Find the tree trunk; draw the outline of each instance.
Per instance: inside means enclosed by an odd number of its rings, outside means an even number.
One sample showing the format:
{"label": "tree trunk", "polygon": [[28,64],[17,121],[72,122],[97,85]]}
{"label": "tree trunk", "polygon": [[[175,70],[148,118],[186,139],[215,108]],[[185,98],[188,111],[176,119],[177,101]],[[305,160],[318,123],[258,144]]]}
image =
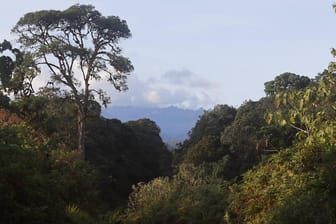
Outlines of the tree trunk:
{"label": "tree trunk", "polygon": [[78,114],[78,146],[78,150],[82,159],[85,160],[85,153],[86,155],[85,146],[85,138],[86,122],[85,113],[79,109]]}

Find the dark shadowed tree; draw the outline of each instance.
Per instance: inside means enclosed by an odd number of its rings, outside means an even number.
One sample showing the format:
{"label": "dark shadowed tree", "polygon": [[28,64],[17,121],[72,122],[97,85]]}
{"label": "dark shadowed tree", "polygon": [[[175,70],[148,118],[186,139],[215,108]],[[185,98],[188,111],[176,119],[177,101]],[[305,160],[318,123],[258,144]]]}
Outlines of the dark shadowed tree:
{"label": "dark shadowed tree", "polygon": [[268,95],[274,95],[282,91],[288,90],[290,89],[294,90],[298,90],[302,89],[306,87],[310,84],[311,80],[308,77],[304,76],[297,75],[293,73],[292,73],[287,72],[280,75],[276,76],[274,80],[267,82],[264,84],[265,88],[264,90],[267,96]]}
{"label": "dark shadowed tree", "polygon": [[195,144],[196,143],[206,136],[215,136],[220,135],[220,134],[226,126],[230,125],[234,120],[236,115],[236,109],[230,106],[226,105],[216,105],[213,110],[205,111],[203,115],[200,118],[192,129],[190,133],[190,137],[188,141],[187,141],[189,145]]}
{"label": "dark shadowed tree", "polygon": [[19,36],[18,41],[25,47],[32,50],[34,58],[37,64],[48,68],[51,74],[51,79],[57,84],[61,84],[65,90],[69,91],[73,97],[76,104],[78,114],[78,149],[84,159],[85,157],[85,133],[86,119],[90,100],[97,98],[104,106],[109,102],[109,98],[102,89],[96,89],[92,88],[92,82],[98,80],[104,79],[111,84],[116,89],[120,91],[127,90],[126,77],[134,69],[130,60],[122,55],[122,51],[119,45],[121,39],[129,38],[131,34],[126,22],[115,16],[104,16],[91,5],[82,5],[76,4],[63,11],[55,10],[45,10],[28,13],[23,16],[18,22],[12,31]]}
{"label": "dark shadowed tree", "polygon": [[30,96],[33,92],[31,82],[39,72],[39,70],[32,59],[32,55],[28,53],[23,52],[18,49],[13,47],[10,42],[4,40],[0,45],[0,53],[2,54],[0,57],[0,89],[4,92],[8,94],[13,94],[17,97],[18,96],[24,97],[25,96]]}

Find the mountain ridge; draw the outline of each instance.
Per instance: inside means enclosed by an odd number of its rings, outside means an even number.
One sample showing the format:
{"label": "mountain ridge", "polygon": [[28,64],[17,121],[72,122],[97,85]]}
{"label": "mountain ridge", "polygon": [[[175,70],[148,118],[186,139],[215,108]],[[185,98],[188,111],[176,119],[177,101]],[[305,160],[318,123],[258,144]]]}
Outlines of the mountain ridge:
{"label": "mountain ridge", "polygon": [[102,115],[107,118],[115,118],[120,120],[124,122],[146,118],[153,120],[159,126],[161,130],[160,134],[163,140],[170,143],[170,145],[175,144],[184,140],[188,137],[188,133],[195,125],[200,116],[204,113],[204,109],[201,108],[193,110],[191,109],[184,109],[173,106],[166,107],[162,108],[156,107],[148,107],[126,106],[112,106],[102,110]]}

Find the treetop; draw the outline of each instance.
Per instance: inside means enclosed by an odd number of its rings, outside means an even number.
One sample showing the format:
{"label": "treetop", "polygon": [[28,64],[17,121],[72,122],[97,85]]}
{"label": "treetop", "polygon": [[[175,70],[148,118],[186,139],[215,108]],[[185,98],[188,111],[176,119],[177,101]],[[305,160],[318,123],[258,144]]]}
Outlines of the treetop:
{"label": "treetop", "polygon": [[102,16],[100,12],[96,10],[94,6],[88,5],[74,4],[67,9],[62,11],[58,10],[43,10],[27,13],[22,17],[20,19],[12,30],[13,33],[18,33],[24,29],[39,29],[44,28],[45,30],[67,30],[70,32],[75,29],[78,31],[87,30],[85,31],[96,32],[103,38],[112,41],[117,41],[121,38],[128,38],[132,35],[125,20],[121,20],[118,16]]}

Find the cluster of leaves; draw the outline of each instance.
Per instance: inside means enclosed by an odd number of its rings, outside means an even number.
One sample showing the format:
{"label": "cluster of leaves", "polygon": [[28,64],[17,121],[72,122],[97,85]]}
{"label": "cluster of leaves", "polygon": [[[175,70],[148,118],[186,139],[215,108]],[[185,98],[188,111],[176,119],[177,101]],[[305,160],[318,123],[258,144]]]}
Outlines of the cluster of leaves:
{"label": "cluster of leaves", "polygon": [[[96,216],[99,207],[97,173],[92,167],[80,159],[77,153],[58,149],[50,150],[50,146],[47,138],[37,133],[18,118],[8,117],[7,122],[2,122],[0,129],[0,193],[0,223],[71,223],[65,209],[70,205],[74,205],[84,212],[93,217]],[[3,111],[2,117],[7,114]]]}
{"label": "cluster of leaves", "polygon": [[8,93],[12,93],[16,96],[29,96],[33,91],[31,84],[32,80],[38,75],[40,71],[34,62],[32,55],[26,52],[22,52],[18,49],[13,47],[8,41],[4,40],[0,45],[0,53],[3,54],[0,58],[0,89]]}
{"label": "cluster of leaves", "polygon": [[278,93],[290,90],[296,90],[303,89],[308,86],[311,82],[313,80],[311,80],[307,77],[298,75],[293,73],[286,72],[278,76],[273,80],[265,83],[264,85],[265,87],[264,92],[265,90],[266,95],[274,95]]}
{"label": "cluster of leaves", "polygon": [[247,172],[244,176],[243,182],[232,186],[230,196],[232,201],[230,202],[231,222],[234,223],[321,223],[335,223],[336,219],[335,214],[336,205],[335,196],[336,188],[335,184],[336,178],[334,171],[336,155],[334,149],[330,153],[316,151],[325,149],[311,149],[301,146],[299,149],[292,148],[281,151],[262,164],[257,168]]}
{"label": "cluster of leaves", "polygon": [[19,42],[25,47],[34,49],[33,54],[39,64],[43,64],[47,66],[52,74],[54,80],[63,84],[70,88],[76,99],[80,94],[80,81],[74,78],[73,70],[74,64],[77,60],[80,68],[80,72],[83,76],[85,100],[88,100],[89,94],[93,94],[94,90],[88,89],[88,85],[90,79],[100,80],[102,77],[101,73],[106,73],[109,81],[119,90],[127,88],[126,77],[133,68],[129,59],[121,55],[122,50],[118,45],[120,39],[129,38],[131,33],[125,21],[116,16],[104,16],[91,5],[84,5],[76,4],[63,11],[57,10],[44,10],[28,13],[21,17],[12,31],[19,36]]}
{"label": "cluster of leaves", "polygon": [[228,147],[223,146],[220,142],[220,136],[225,127],[227,127],[234,121],[237,111],[235,108],[225,105],[217,105],[214,109],[209,111],[205,111],[189,134],[189,139],[182,143],[179,148],[174,151],[174,165],[178,167],[182,164],[191,164],[195,166],[198,166],[205,162],[206,163],[214,163],[220,160],[224,157],[229,153]]}
{"label": "cluster of leaves", "polygon": [[[49,137],[50,141],[57,147],[63,147],[67,146],[67,148],[74,149],[76,148],[76,109],[72,102],[72,100],[66,97],[58,97],[36,96],[32,96],[28,98],[22,98],[11,102],[10,109],[16,113],[30,125],[33,129],[38,131]],[[62,105],[61,107],[58,105]]]}
{"label": "cluster of leaves", "polygon": [[335,131],[336,124],[335,119],[336,112],[335,101],[336,92],[335,85],[336,78],[334,74],[326,73],[315,83],[302,90],[282,92],[277,95],[275,103],[278,111],[267,115],[269,121],[274,121],[280,125],[288,125],[297,130],[297,141],[295,145],[274,155],[255,169],[246,173],[242,182],[232,187],[232,202],[230,206],[233,223],[335,223],[336,219],[335,215],[336,205],[335,194],[336,190],[334,169],[336,164]]}
{"label": "cluster of leaves", "polygon": [[159,134],[159,130],[157,126],[154,122],[147,119],[123,123],[115,119],[110,119],[96,118],[91,120],[88,124],[87,155],[87,159],[90,163],[95,165],[103,175],[101,182],[102,198],[110,207],[114,207],[120,203],[125,203],[131,190],[131,186],[142,181],[148,181],[159,176],[171,174],[171,152],[167,150]]}
{"label": "cluster of leaves", "polygon": [[226,197],[227,199],[227,183],[217,179],[211,178],[199,169],[192,166],[181,166],[179,172],[171,178],[165,177],[157,178],[145,184],[141,183],[135,186],[129,200],[128,208],[125,213],[118,216],[112,221],[118,221],[118,223],[195,223],[224,223],[224,215],[227,204]]}

